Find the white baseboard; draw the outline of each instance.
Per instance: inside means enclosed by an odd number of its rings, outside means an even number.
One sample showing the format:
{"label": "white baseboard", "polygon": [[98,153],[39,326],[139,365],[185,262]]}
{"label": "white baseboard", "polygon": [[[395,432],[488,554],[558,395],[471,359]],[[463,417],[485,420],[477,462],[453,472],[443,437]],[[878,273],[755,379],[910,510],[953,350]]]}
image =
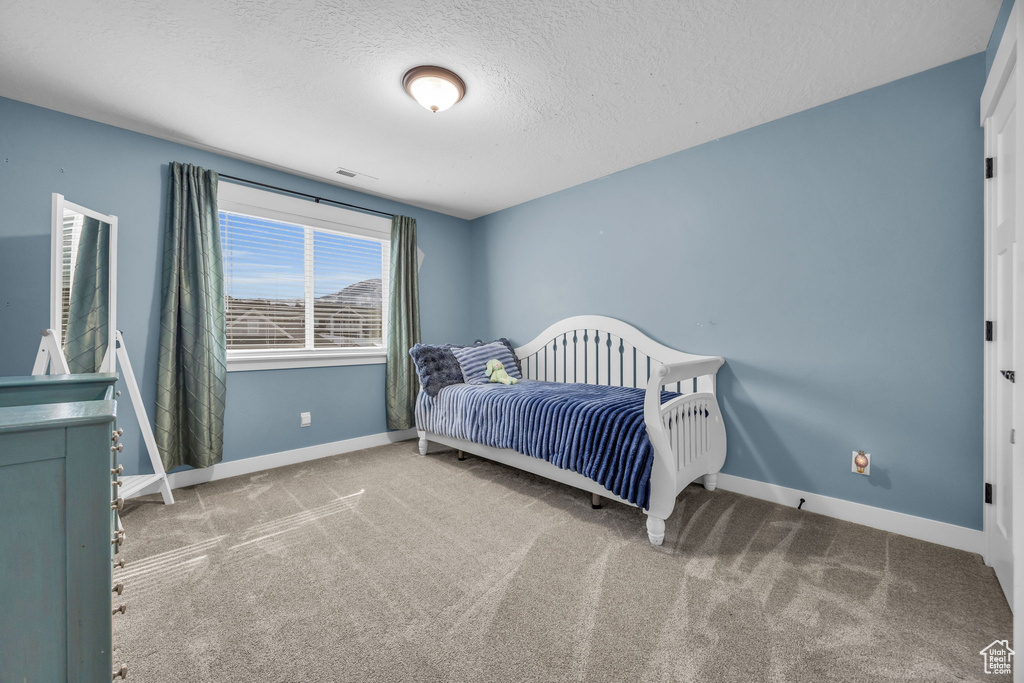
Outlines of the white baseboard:
{"label": "white baseboard", "polygon": [[[280,452],[219,463],[206,468],[179,471],[168,474],[168,479],[172,489],[180,488],[312,460],[416,438],[416,429],[410,429],[380,433]],[[133,493],[131,498],[156,491],[154,485]]]}
{"label": "white baseboard", "polygon": [[982,531],[898,512],[798,490],[727,474],[718,474],[718,488],[792,507],[803,497],[806,502],[801,509],[827,516],[974,553],[983,554],[984,546],[984,536]]}

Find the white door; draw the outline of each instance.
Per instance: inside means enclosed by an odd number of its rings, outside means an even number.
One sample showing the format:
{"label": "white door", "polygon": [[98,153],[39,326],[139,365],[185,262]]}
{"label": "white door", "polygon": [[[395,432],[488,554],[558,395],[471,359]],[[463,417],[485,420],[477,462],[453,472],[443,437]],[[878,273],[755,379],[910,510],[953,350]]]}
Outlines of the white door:
{"label": "white door", "polygon": [[986,482],[991,485],[991,505],[986,505],[985,530],[987,538],[987,561],[994,569],[1009,603],[1013,605],[1013,464],[1012,456],[1013,402],[1013,372],[1014,279],[1016,220],[1016,72],[1014,68],[996,104],[993,114],[986,127],[986,142],[994,176],[987,181],[986,255],[986,319],[991,322],[991,341],[986,343],[985,374],[986,423],[985,428]]}

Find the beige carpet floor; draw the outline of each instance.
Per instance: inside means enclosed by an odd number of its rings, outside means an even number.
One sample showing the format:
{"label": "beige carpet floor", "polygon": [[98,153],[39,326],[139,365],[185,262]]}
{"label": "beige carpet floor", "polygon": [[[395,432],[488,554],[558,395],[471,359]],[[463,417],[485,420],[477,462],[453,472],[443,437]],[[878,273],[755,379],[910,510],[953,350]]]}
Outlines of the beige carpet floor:
{"label": "beige carpet floor", "polygon": [[978,556],[722,491],[689,487],[681,496],[661,549],[648,545],[641,511],[614,503],[594,512],[588,494],[479,459],[459,462],[451,451],[419,457],[412,441],[178,490],[176,505],[165,508],[155,496],[128,502],[125,514],[127,568],[114,572],[126,584],[127,615],[115,617],[115,659],[129,664],[131,681],[149,682],[518,681],[985,681],[979,649],[1011,634],[1011,615],[992,572]]}

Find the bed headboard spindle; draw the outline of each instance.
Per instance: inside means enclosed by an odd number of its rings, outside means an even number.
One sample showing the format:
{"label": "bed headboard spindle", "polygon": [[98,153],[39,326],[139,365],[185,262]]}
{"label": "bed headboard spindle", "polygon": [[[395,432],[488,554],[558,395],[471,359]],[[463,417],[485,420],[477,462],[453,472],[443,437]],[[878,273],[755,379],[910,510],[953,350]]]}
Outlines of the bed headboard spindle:
{"label": "bed headboard spindle", "polygon": [[[660,364],[704,358],[671,349],[655,342],[634,327],[617,319],[600,316],[578,316],[555,323],[532,341],[516,349],[525,378],[536,380],[645,388],[653,372]],[[665,386],[666,389],[686,394],[705,389],[701,386],[702,377]]]}

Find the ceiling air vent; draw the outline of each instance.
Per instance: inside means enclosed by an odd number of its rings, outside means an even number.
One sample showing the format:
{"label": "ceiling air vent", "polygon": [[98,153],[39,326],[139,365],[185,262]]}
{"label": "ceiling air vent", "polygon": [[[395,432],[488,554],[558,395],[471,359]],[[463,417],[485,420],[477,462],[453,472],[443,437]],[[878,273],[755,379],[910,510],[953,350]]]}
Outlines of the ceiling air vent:
{"label": "ceiling air vent", "polygon": [[348,178],[371,180],[379,180],[379,178],[362,173],[339,167],[335,170],[335,174]]}

